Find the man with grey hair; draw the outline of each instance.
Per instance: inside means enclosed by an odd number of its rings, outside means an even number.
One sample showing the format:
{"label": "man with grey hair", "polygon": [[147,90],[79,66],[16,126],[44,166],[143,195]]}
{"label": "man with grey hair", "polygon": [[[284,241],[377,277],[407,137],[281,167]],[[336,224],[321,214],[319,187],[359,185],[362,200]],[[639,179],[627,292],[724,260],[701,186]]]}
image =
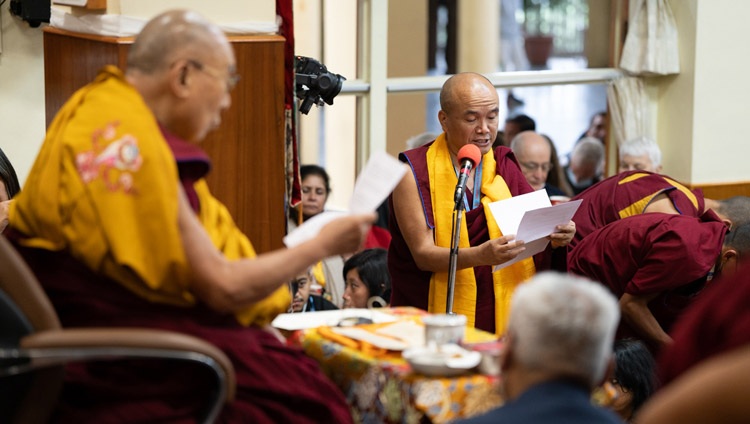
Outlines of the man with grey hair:
{"label": "man with grey hair", "polygon": [[627,140],[619,146],[619,172],[632,171],[645,171],[657,173],[661,173],[662,168],[661,163],[661,152],[659,147],[654,140],[648,137],[643,136]]}
{"label": "man with grey hair", "polygon": [[570,157],[570,162],[565,168],[565,176],[575,195],[580,193],[600,180],[604,165],[605,149],[601,141],[592,137],[584,137],[575,145]]}
{"label": "man with grey hair", "polygon": [[508,329],[501,359],[503,389],[507,401],[504,406],[467,422],[476,424],[501,422],[516,423],[621,423],[612,412],[592,405],[589,392],[605,378],[612,363],[612,345],[619,317],[619,309],[615,298],[602,286],[583,278],[552,272],[544,272],[517,288],[512,301]]}

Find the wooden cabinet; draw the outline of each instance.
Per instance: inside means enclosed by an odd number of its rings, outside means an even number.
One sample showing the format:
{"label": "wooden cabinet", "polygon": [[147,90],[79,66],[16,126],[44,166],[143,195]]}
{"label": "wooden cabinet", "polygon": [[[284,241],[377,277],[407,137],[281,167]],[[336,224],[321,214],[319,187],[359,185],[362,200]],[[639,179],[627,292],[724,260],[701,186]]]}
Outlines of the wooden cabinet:
{"label": "wooden cabinet", "polygon": [[[223,114],[221,126],[209,135],[201,145],[212,159],[212,170],[207,180],[214,195],[226,205],[239,227],[251,240],[259,253],[281,247],[285,232],[284,87],[283,37],[272,35],[258,36],[230,36],[237,58],[237,69],[241,79],[232,93],[232,107]],[[47,26],[44,35],[45,84],[47,126],[67,99],[79,88],[91,81],[105,64],[114,64],[124,69],[129,47],[133,41],[133,37],[109,37],[74,33]]]}

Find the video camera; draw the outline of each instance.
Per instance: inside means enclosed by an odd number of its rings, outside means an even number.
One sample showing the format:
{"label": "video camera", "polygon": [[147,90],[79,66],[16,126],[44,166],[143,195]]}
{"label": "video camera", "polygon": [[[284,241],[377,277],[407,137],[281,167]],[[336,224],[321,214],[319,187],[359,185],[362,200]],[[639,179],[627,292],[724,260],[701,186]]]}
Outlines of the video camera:
{"label": "video camera", "polygon": [[295,66],[296,74],[296,95],[302,102],[299,108],[300,112],[307,115],[314,103],[321,107],[325,103],[333,106],[333,99],[341,90],[343,81],[347,79],[339,74],[329,73],[325,65],[312,58],[301,56],[296,56],[296,62]]}

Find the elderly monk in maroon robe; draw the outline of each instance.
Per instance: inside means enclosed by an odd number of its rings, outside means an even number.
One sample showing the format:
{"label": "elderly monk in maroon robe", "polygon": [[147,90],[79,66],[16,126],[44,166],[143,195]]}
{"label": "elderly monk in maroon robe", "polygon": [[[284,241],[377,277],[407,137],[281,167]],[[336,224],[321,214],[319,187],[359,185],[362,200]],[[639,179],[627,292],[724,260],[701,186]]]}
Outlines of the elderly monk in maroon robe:
{"label": "elderly monk in maroon robe", "polygon": [[733,246],[734,256],[726,255],[726,261],[720,266],[722,275],[710,284],[703,295],[695,302],[675,324],[670,334],[675,342],[662,352],[658,359],[661,384],[666,385],[697,364],[713,356],[750,344],[750,276],[750,225],[744,225],[728,232],[725,244]]}
{"label": "elderly monk in maroon robe", "polygon": [[[221,30],[193,12],[173,9],[148,22],[131,47],[125,72],[111,66],[102,70],[95,81],[78,90],[55,117],[24,188],[11,207],[9,233],[18,248],[40,280],[64,326],[132,326],[164,329],[195,335],[221,348],[233,363],[237,377],[236,400],[224,406],[219,421],[264,423],[351,422],[352,418],[344,397],[301,350],[287,347],[267,326],[276,314],[284,312],[291,301],[285,282],[323,257],[354,252],[362,243],[375,214],[339,219],[323,228],[316,238],[289,249],[282,249],[256,256],[249,240],[238,230],[225,207],[211,195],[204,177],[208,169],[207,159],[196,145],[221,121],[221,112],[231,105],[231,88],[236,83],[234,51]],[[107,363],[72,364],[66,368],[65,384],[53,422],[192,422],[203,406],[210,375],[174,362],[139,361],[135,364]]]}
{"label": "elderly monk in maroon robe", "polygon": [[569,255],[568,264],[571,273],[582,275],[606,285],[619,299],[622,315],[618,338],[633,337],[644,340],[654,351],[672,342],[668,333],[677,317],[702,289],[712,274],[719,270],[728,257],[735,254],[729,247],[723,248],[724,237],[729,228],[710,211],[700,218],[660,213],[651,213],[634,216],[613,222],[595,231],[579,243]]}
{"label": "elderly monk in maroon robe", "polygon": [[[466,316],[468,324],[492,332],[503,333],[505,329],[509,304],[514,288],[532,276],[535,271],[533,262],[530,258],[492,273],[491,267],[514,258],[524,249],[522,241],[514,239],[513,235],[501,233],[489,210],[489,203],[532,191],[511,152],[507,147],[500,147],[493,152],[492,145],[497,132],[499,105],[497,91],[485,77],[474,73],[461,73],[448,79],[441,90],[438,118],[444,132],[433,142],[400,155],[401,160],[408,163],[413,173],[406,175],[394,191],[390,200],[392,241],[389,250],[388,264],[392,280],[392,306],[410,305],[438,313],[445,313],[450,250],[454,190],[457,183],[457,153],[463,145],[472,144],[478,147],[482,155],[481,161],[472,170],[467,182],[463,201],[466,212],[461,227],[453,311]],[[576,229],[572,222],[558,228],[550,237],[552,247],[566,246]]]}

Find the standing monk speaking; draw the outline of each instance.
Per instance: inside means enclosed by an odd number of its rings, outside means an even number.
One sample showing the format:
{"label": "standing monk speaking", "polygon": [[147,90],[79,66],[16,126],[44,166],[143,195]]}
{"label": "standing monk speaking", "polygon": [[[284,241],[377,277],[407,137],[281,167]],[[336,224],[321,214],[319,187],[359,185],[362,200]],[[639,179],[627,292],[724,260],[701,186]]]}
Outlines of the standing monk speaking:
{"label": "standing monk speaking", "polygon": [[[523,241],[515,241],[513,235],[503,235],[489,210],[489,203],[532,191],[509,148],[501,146],[492,152],[492,145],[497,132],[499,107],[497,91],[490,81],[477,73],[461,73],[448,79],[440,92],[441,109],[438,116],[443,132],[436,140],[421,147],[401,153],[400,159],[411,166],[412,176],[407,174],[394,191],[391,198],[391,232],[393,237],[389,250],[388,264],[392,279],[392,305],[410,305],[438,313],[445,312],[447,293],[454,191],[457,181],[458,168],[457,153],[462,146],[474,143],[480,150],[483,158],[472,170],[467,182],[464,197],[466,215],[461,227],[453,311],[467,316],[468,324],[487,331],[501,333],[505,330],[509,302],[515,287],[532,276],[535,272],[533,260],[526,259],[492,274],[491,266],[513,259],[524,250]],[[572,222],[558,228],[550,237],[553,248],[566,245],[576,231]]]}

